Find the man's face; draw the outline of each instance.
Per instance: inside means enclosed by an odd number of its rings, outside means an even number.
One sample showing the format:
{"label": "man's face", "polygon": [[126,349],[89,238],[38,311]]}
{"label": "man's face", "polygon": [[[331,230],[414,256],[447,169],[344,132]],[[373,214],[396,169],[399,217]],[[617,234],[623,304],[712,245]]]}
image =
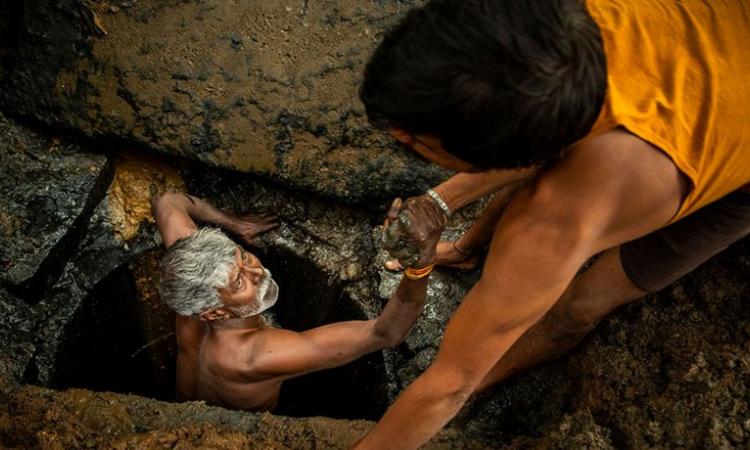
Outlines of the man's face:
{"label": "man's face", "polygon": [[472,165],[456,157],[444,149],[440,138],[430,135],[412,134],[398,128],[392,128],[388,131],[395,139],[411,148],[416,153],[425,159],[442,167],[459,172],[472,172],[477,170]]}
{"label": "man's face", "polygon": [[219,289],[220,297],[224,304],[226,309],[236,317],[247,317],[259,314],[274,305],[278,297],[278,286],[272,278],[270,271],[264,268],[257,257],[241,248],[237,247],[235,260],[226,288]]}

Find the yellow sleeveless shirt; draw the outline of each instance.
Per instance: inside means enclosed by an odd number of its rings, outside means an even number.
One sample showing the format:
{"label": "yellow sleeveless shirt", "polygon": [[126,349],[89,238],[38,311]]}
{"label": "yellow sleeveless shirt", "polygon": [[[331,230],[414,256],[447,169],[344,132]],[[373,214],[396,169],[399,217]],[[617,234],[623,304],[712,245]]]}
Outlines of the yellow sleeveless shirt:
{"label": "yellow sleeveless shirt", "polygon": [[620,126],[663,150],[693,185],[673,221],[677,220],[718,199],[750,182],[750,0],[586,0],[589,13],[601,29],[607,63],[607,91],[604,105],[590,136]]}

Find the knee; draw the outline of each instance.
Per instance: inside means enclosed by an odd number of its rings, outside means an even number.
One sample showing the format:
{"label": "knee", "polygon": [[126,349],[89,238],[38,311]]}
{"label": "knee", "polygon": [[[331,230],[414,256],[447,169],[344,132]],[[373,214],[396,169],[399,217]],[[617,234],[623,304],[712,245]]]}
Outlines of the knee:
{"label": "knee", "polygon": [[550,337],[552,340],[565,342],[570,341],[576,342],[595,327],[607,313],[598,308],[597,299],[584,295],[563,297],[550,311],[548,315],[550,326]]}

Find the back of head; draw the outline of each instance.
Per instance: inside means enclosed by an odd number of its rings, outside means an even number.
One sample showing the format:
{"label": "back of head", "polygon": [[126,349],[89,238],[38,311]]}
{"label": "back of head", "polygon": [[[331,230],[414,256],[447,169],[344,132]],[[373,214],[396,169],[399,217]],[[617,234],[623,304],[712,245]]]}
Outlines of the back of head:
{"label": "back of head", "polygon": [[201,228],[194,234],[178,241],[168,249],[161,263],[161,279],[159,290],[161,299],[177,313],[187,316],[197,315],[209,309],[223,306],[217,290],[226,286],[235,261],[237,245],[220,230],[211,228]]}
{"label": "back of head", "polygon": [[432,134],[440,137],[446,150],[479,168],[527,166],[556,159],[568,147],[587,134],[595,122],[604,99],[606,76],[604,52],[598,27],[588,14],[581,0],[432,0],[423,7],[413,10],[393,29],[388,32],[367,65],[360,95],[371,123],[381,128],[395,127],[417,134]]}

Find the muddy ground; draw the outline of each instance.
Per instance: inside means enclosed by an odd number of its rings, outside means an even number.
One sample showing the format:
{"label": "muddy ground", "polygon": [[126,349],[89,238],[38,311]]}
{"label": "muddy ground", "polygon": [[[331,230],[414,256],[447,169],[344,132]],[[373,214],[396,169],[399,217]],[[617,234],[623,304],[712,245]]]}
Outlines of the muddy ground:
{"label": "muddy ground", "polygon": [[[356,92],[363,63],[384,29],[416,2],[156,0],[152,1],[0,0],[0,251],[0,448],[345,448],[365,432],[401,390],[430,364],[450,314],[480,274],[438,270],[431,278],[426,309],[404,344],[340,368],[288,382],[278,413],[257,415],[192,403],[174,404],[174,340],[171,313],[161,305],[154,288],[161,249],[148,208],[148,197],[162,191],[186,191],[238,212],[275,210],[283,223],[253,249],[277,276],[282,293],[274,314],[283,327],[300,330],[333,321],[376,317],[399,278],[383,270],[377,230],[391,197],[417,192],[447,176],[402,153],[383,133],[367,126]],[[662,292],[615,312],[567,357],[503,383],[475,399],[430,446],[434,448],[746,448],[750,439],[750,309],[750,241],[744,240]],[[447,235],[456,237],[481,210],[482,202],[453,217]]]}

